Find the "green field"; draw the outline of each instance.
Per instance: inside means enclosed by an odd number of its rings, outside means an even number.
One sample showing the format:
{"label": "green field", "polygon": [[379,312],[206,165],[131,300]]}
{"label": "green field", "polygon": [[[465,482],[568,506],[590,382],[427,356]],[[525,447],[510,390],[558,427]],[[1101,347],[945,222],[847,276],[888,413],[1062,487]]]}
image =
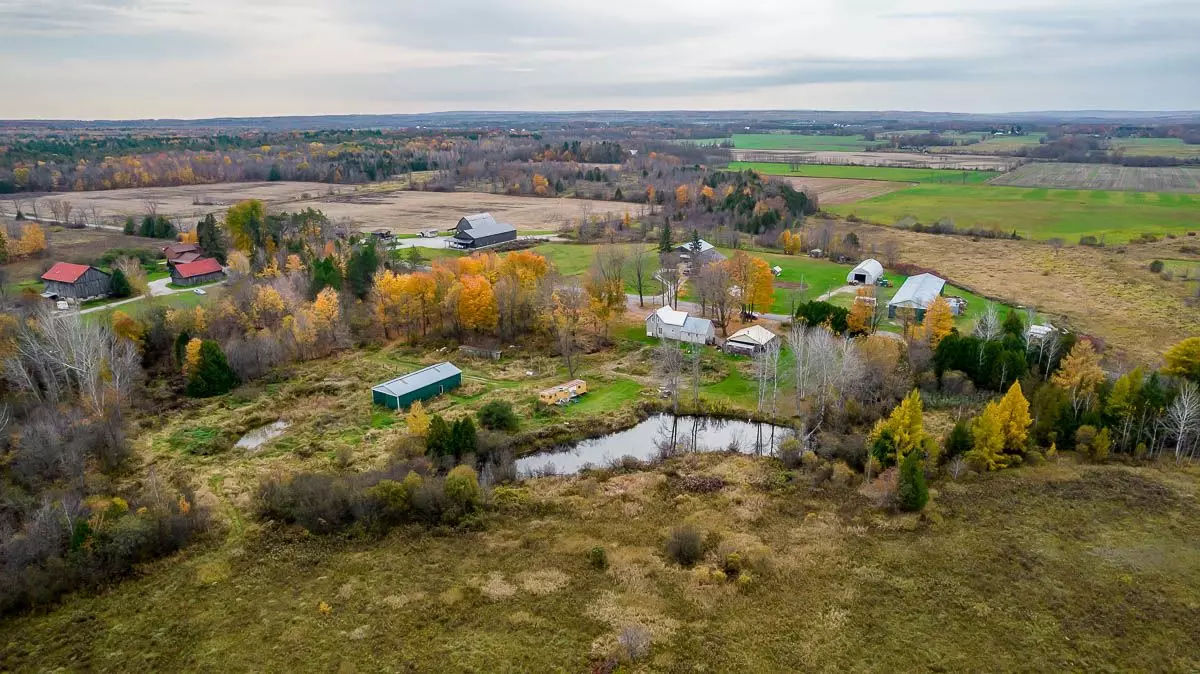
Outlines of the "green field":
{"label": "green field", "polygon": [[1125,155],[1138,156],[1155,156],[1187,158],[1192,157],[1200,157],[1200,145],[1194,145],[1185,144],[1182,139],[1176,138],[1114,138],[1109,141],[1110,148],[1114,151],[1123,150]]}
{"label": "green field", "polygon": [[878,144],[878,141],[866,141],[863,135],[843,136],[787,134],[778,133],[766,134],[734,134],[732,138],[736,149],[767,150],[830,151],[861,151]]}
{"label": "green field", "polygon": [[731,162],[729,166],[730,170],[753,170],[763,174],[795,177],[836,178],[926,183],[981,184],[999,175],[997,171],[968,171],[945,169],[926,169],[835,165],[771,163],[762,162]]}
{"label": "green field", "polygon": [[890,225],[909,215],[928,225],[948,216],[960,228],[993,229],[1004,232],[1016,231],[1023,237],[1037,239],[1060,238],[1071,244],[1084,235],[1103,236],[1108,243],[1125,242],[1144,233],[1181,233],[1200,229],[1200,198],[1181,194],[1129,192],[1114,193],[976,185],[961,186],[923,184],[856,203],[833,206],[827,210],[845,216],[854,215],[870,222]]}

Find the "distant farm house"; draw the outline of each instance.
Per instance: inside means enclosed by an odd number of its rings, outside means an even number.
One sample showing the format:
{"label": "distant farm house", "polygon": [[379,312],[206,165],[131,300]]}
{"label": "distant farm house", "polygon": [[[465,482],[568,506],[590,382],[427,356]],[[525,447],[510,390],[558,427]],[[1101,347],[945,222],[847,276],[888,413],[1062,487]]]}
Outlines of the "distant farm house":
{"label": "distant farm house", "polygon": [[663,307],[646,317],[646,332],[647,336],[702,345],[713,343],[715,339],[715,330],[711,320],[689,316],[687,312],[673,310],[669,307]]}
{"label": "distant farm house", "polygon": [[480,213],[463,217],[457,224],[454,237],[454,242],[458,247],[472,249],[485,247],[516,240],[517,235],[515,226],[505,223],[498,223],[490,213]]}
{"label": "distant farm house", "polygon": [[201,258],[195,261],[170,265],[170,274],[174,284],[184,286],[193,286],[223,280],[225,276],[225,272],[218,261],[212,258]]}
{"label": "distant farm house", "polygon": [[60,262],[54,264],[41,278],[44,283],[43,297],[53,300],[65,300],[79,302],[108,296],[111,289],[111,275],[97,268],[85,265]]}
{"label": "distant farm house", "polygon": [[414,403],[438,396],[460,386],[462,375],[461,370],[449,362],[442,362],[380,384],[372,388],[373,403],[393,409],[406,409]]}
{"label": "distant farm house", "polygon": [[690,262],[694,259],[701,265],[703,265],[724,260],[726,257],[721,253],[711,244],[701,238],[698,243],[699,249],[695,250],[696,242],[689,242],[676,246],[674,250],[679,253],[682,260],[686,262]]}

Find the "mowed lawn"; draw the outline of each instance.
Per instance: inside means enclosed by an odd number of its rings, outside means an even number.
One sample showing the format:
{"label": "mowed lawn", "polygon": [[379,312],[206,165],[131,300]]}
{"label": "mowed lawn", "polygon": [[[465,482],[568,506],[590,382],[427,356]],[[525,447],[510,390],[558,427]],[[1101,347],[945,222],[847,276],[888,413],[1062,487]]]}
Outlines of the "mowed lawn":
{"label": "mowed lawn", "polygon": [[948,216],[960,228],[977,228],[1017,233],[1023,237],[1042,240],[1060,238],[1071,244],[1086,235],[1102,237],[1109,243],[1125,242],[1144,233],[1177,234],[1200,229],[1200,197],[1184,194],[1071,190],[972,185],[965,186],[922,184],[855,203],[829,207],[830,212],[845,216],[854,215],[872,222],[891,225],[909,215],[928,225]]}
{"label": "mowed lawn", "polygon": [[794,177],[835,178],[921,183],[982,184],[999,175],[996,171],[883,167],[839,165],[773,163],[766,162],[731,162],[728,167],[732,170],[753,170],[762,174]]}

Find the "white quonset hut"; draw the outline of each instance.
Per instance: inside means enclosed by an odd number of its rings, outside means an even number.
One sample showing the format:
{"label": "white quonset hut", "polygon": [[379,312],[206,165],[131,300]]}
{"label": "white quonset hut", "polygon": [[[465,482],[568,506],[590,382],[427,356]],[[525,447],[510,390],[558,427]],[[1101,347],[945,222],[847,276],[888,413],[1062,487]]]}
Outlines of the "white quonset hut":
{"label": "white quonset hut", "polygon": [[895,318],[898,310],[913,310],[915,320],[920,321],[924,319],[925,312],[932,303],[942,294],[946,281],[932,274],[925,273],[908,278],[888,304],[888,318]]}
{"label": "white quonset hut", "polygon": [[883,275],[883,268],[880,262],[872,258],[860,262],[855,268],[851,270],[847,276],[847,284],[875,285]]}
{"label": "white quonset hut", "polygon": [[773,343],[779,340],[778,336],[762,326],[752,325],[736,332],[727,339],[724,346],[727,352],[745,355],[754,355],[766,349]]}
{"label": "white quonset hut", "polygon": [[715,329],[711,320],[689,316],[687,312],[679,311],[667,307],[663,307],[646,317],[646,330],[647,336],[696,344],[708,344],[715,341]]}

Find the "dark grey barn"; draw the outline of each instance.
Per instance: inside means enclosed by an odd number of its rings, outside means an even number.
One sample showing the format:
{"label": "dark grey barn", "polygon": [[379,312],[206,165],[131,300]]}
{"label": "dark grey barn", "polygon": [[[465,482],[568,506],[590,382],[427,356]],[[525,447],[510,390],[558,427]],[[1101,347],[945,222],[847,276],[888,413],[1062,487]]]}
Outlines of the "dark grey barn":
{"label": "dark grey barn", "polygon": [[459,248],[479,248],[516,240],[517,236],[515,226],[505,223],[498,223],[490,213],[481,213],[464,217],[457,223],[454,241]]}
{"label": "dark grey barn", "polygon": [[54,300],[62,300],[81,301],[108,296],[111,290],[111,275],[97,268],[86,265],[59,262],[52,266],[41,278],[44,283],[43,297]]}

